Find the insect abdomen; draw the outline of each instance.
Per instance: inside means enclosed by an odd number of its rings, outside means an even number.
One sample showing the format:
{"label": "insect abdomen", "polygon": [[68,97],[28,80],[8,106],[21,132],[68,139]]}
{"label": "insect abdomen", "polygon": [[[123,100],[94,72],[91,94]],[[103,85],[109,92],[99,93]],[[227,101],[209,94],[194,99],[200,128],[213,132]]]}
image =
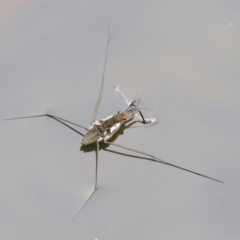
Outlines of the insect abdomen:
{"label": "insect abdomen", "polygon": [[102,136],[103,138],[104,132],[101,127],[102,126],[96,125],[94,125],[93,128],[88,131],[85,135],[82,140],[82,144],[86,145],[91,144],[97,142]]}

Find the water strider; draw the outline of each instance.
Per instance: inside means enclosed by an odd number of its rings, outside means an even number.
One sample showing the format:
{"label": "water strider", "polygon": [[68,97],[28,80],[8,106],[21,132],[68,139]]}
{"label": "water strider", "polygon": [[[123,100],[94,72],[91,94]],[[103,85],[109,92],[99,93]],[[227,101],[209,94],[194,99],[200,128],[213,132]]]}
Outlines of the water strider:
{"label": "water strider", "polygon": [[[128,108],[124,111],[120,111],[113,115],[101,120],[96,120],[96,117],[101,100],[102,96],[105,78],[105,71],[107,59],[109,41],[110,23],[108,29],[108,34],[106,50],[104,64],[102,80],[100,92],[98,97],[92,119],[91,126],[88,128],[65,119],[53,115],[47,114],[16,118],[6,119],[4,120],[11,120],[18,119],[39,117],[46,116],[51,118],[59,122],[64,125],[83,136],[82,142],[82,146],[92,144],[96,144],[96,155],[95,178],[95,187],[93,191],[79,211],[79,213],[97,189],[98,160],[99,152],[99,142],[103,142],[108,145],[112,145],[124,149],[147,156],[145,159],[152,161],[157,162],[178,168],[185,171],[219,182],[224,183],[221,181],[196,172],[190,170],[170,163],[163,160],[153,155],[137,150],[108,141],[117,132],[124,123],[129,122],[129,124],[125,128],[135,123],[133,120],[135,115],[141,119],[141,123],[144,124],[154,123],[156,119],[146,119],[143,115],[138,107],[140,101],[136,101],[136,96],[133,102],[130,103],[118,88],[115,89],[123,95],[128,104]],[[85,135],[73,128],[69,125],[67,123],[77,126],[87,131]]]}

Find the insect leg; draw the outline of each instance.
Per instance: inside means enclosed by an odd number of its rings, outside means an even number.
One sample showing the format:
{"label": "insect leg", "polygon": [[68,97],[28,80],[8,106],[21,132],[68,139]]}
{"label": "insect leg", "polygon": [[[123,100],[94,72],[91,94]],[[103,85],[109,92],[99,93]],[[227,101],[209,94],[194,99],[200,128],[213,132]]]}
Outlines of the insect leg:
{"label": "insect leg", "polygon": [[182,170],[198,175],[202,177],[203,177],[219,182],[223,183],[222,181],[215,179],[199,173],[193,171],[176,165],[170,163],[160,159],[153,155],[146,153],[145,153],[141,151],[135,150],[131,148],[126,147],[121,145],[106,141],[103,141],[107,144],[116,146],[127,150],[142,154],[149,157],[153,158],[155,161],[156,162],[162,163],[170,166],[175,167]]}
{"label": "insect leg", "polygon": [[127,129],[138,128],[148,128],[152,127],[158,123],[159,122],[153,122],[152,124],[148,125],[141,126],[143,125],[139,126],[131,126],[135,124],[135,123],[142,122],[140,121],[134,121],[132,122],[128,123],[130,124],[125,124],[125,128]]}
{"label": "insect leg", "polygon": [[146,124],[150,122],[146,122],[140,110],[139,113],[143,121],[143,122],[141,123]]}
{"label": "insect leg", "polygon": [[[138,90],[134,99],[133,102],[130,102],[125,95],[119,88],[117,85],[115,88],[116,91],[120,93],[126,102],[129,108],[128,109],[133,106],[138,106],[140,102],[140,98],[137,99],[137,97],[140,91],[140,89]],[[156,122],[156,119],[154,118],[149,118],[151,119],[147,118],[145,120],[141,112],[140,111],[135,115],[140,119],[144,121],[141,123],[145,124],[152,123]],[[156,111],[156,109],[148,109],[146,110],[151,110]],[[140,117],[139,115],[140,113]]]}
{"label": "insect leg", "polygon": [[73,219],[73,222],[75,220],[78,215],[87,203],[95,192],[96,190],[95,188],[92,193],[90,195],[82,206]]}
{"label": "insect leg", "polygon": [[120,90],[118,86],[117,86],[113,89],[115,89],[115,91],[119,92],[122,96],[126,102],[128,107],[129,106],[130,106],[131,103],[127,98],[124,93]]}
{"label": "insect leg", "polygon": [[[102,95],[104,85],[105,75],[105,71],[107,58],[108,48],[109,41],[110,23],[110,19],[109,21],[108,33],[107,44],[105,57],[104,66],[102,80],[101,88],[100,91],[95,108],[92,119],[92,124],[94,123],[96,119],[96,115],[98,110]],[[74,220],[86,204],[97,189],[97,181],[98,163],[98,158],[99,148],[99,144],[100,143],[96,142],[97,147],[96,150],[96,161],[95,178],[95,187],[93,191],[84,204],[81,208],[76,215],[73,220]]]}
{"label": "insect leg", "polygon": [[50,117],[64,125],[72,130],[76,132],[82,136],[83,136],[85,135],[75,129],[68,125],[62,121],[56,118],[52,117]]}
{"label": "insect leg", "polygon": [[108,34],[107,42],[106,51],[104,65],[102,79],[101,87],[100,91],[96,104],[94,112],[92,119],[92,125],[95,122],[97,113],[101,99],[104,85],[105,75],[105,71],[107,59],[108,47],[109,41],[110,25],[110,21],[109,19]]}
{"label": "insect leg", "polygon": [[80,127],[86,130],[87,130],[89,129],[83,126],[72,122],[67,120],[53,115],[48,114],[44,114],[42,115],[38,115],[23,117],[16,118],[4,119],[5,120],[15,120],[29,118],[41,117],[45,116],[50,117],[56,120],[57,119],[59,119],[72,124],[76,126]]}
{"label": "insect leg", "polygon": [[[62,119],[57,117],[56,117],[52,115],[45,114],[43,115],[39,115],[24,117],[17,118],[5,119],[6,120],[14,120],[28,118],[40,117],[45,116],[49,117],[59,122],[72,130],[76,132],[82,136],[84,136],[84,134],[83,134],[70,126],[62,121],[58,119]],[[66,121],[72,124],[77,126],[82,127],[81,125],[75,124],[69,121],[65,120]],[[85,129],[84,126],[83,128]]]}
{"label": "insect leg", "polygon": [[95,177],[95,187],[93,191],[87,199],[76,215],[73,219],[73,221],[75,220],[78,215],[90,199],[93,195],[97,189],[97,181],[98,165],[98,160],[99,146],[99,142],[96,142],[96,162]]}
{"label": "insect leg", "polygon": [[95,177],[95,190],[97,190],[97,184],[98,170],[98,162],[99,148],[99,143],[97,140],[96,144],[97,148],[96,149],[96,162]]}
{"label": "insect leg", "polygon": [[51,117],[55,119],[59,119],[69,123],[76,126],[80,127],[88,131],[88,128],[85,127],[79,124],[77,124],[65,119],[52,115],[47,114],[45,115]]}

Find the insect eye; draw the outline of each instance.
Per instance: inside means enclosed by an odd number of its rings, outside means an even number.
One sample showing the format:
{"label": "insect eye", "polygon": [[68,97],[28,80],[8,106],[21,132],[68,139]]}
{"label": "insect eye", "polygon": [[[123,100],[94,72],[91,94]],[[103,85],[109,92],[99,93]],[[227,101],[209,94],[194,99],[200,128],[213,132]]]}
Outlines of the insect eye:
{"label": "insect eye", "polygon": [[122,111],[118,111],[118,114],[122,113]]}

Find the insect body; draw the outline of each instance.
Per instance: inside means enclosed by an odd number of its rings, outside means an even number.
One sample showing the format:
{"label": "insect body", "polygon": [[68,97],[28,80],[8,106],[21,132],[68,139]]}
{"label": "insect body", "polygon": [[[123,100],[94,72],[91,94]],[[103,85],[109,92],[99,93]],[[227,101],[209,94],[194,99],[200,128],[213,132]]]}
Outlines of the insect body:
{"label": "insect body", "polygon": [[139,112],[140,113],[142,117],[143,123],[147,123],[143,117],[142,113],[140,111],[135,105],[135,100],[124,112],[120,111],[116,114],[108,117],[99,121],[95,121],[89,129],[89,130],[85,135],[82,140],[82,144],[85,145],[91,144],[97,142],[103,141],[105,142],[109,139],[118,131],[122,124],[133,119],[135,114]]}
{"label": "insect body", "polygon": [[[101,87],[97,102],[95,108],[93,115],[92,122],[91,126],[88,128],[65,119],[55,116],[48,114],[38,115],[26,117],[6,119],[7,120],[38,117],[46,116],[51,118],[57,121],[81,135],[83,137],[82,141],[82,145],[96,144],[96,158],[95,181],[95,187],[92,193],[88,198],[80,210],[84,207],[87,202],[91,197],[97,188],[98,159],[99,147],[99,142],[103,141],[104,143],[128,150],[146,156],[148,160],[168,165],[185,171],[216,181],[223,182],[216,179],[207,176],[176,165],[172,164],[161,159],[153,155],[137,150],[117,144],[113,142],[108,141],[120,128],[123,123],[133,120],[134,116],[140,117],[142,123],[146,124],[150,123],[154,121],[153,119],[144,119],[143,115],[138,107],[138,102],[136,105],[136,100],[129,104],[128,108],[124,112],[119,111],[117,114],[110,116],[105,119],[100,120],[96,122],[96,117],[99,106],[101,100],[104,83],[104,76],[106,64],[108,47],[109,37],[109,28],[108,31],[108,37],[105,58]],[[68,123],[77,126],[87,131],[85,135],[78,131],[74,128],[67,124]],[[118,89],[116,89],[122,94],[124,94]],[[134,122],[130,123],[133,124]]]}

